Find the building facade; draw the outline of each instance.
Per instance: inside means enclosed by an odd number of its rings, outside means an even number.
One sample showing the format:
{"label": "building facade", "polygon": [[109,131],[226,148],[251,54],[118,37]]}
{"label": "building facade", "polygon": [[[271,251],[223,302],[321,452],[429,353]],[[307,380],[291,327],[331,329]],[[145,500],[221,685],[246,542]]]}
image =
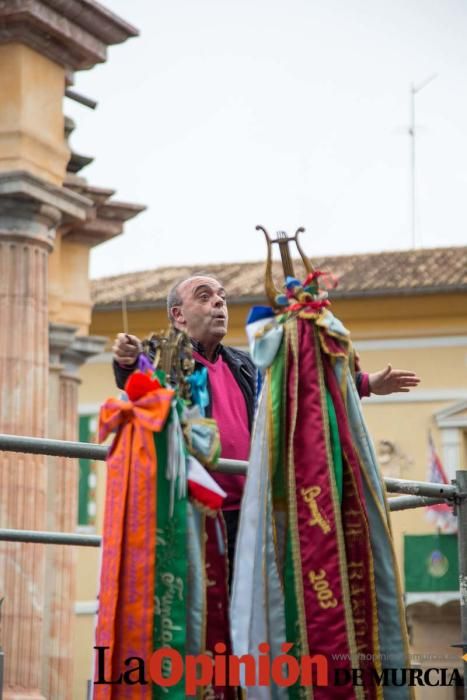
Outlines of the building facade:
{"label": "building facade", "polygon": [[[137,35],[137,30],[92,0],[13,0],[0,3],[0,325],[3,330],[0,345],[0,432],[17,435],[77,439],[78,368],[88,358],[102,351],[106,339],[90,334],[91,297],[88,270],[90,248],[121,232],[125,221],[140,212],[142,207],[112,200],[113,190],[92,187],[78,171],[91,160],[72,152],[67,139],[75,125],[64,115],[64,99],[78,70],[88,70],[107,59],[107,48]],[[69,548],[0,541],[0,595],[3,599],[0,643],[5,653],[3,700],[69,700],[73,676],[72,622],[76,575],[76,552]],[[72,530],[76,525],[78,470],[76,461],[27,454],[21,455],[0,452],[0,528],[27,530]]]}

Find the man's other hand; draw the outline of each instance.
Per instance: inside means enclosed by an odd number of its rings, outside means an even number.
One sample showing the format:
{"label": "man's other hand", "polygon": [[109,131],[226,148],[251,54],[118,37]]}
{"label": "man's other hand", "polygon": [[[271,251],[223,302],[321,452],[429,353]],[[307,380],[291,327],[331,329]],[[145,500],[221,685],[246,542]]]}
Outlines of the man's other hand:
{"label": "man's other hand", "polygon": [[392,367],[389,363],[386,368],[377,372],[369,374],[369,386],[371,394],[384,395],[388,395],[393,393],[408,392],[419,384],[420,380],[415,373],[407,370],[392,369]]}
{"label": "man's other hand", "polygon": [[142,345],[140,340],[135,336],[123,333],[119,333],[116,337],[112,348],[113,356],[117,363],[122,366],[130,366],[134,365],[139,355],[142,351]]}

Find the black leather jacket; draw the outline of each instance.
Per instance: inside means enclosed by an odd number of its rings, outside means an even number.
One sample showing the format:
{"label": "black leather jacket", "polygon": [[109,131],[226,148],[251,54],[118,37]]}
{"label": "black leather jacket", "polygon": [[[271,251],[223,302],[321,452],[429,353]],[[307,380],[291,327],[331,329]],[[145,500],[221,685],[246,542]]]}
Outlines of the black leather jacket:
{"label": "black leather jacket", "polygon": [[[227,364],[244,396],[247,409],[248,418],[250,433],[252,428],[254,416],[257,379],[257,369],[254,364],[249,355],[245,352],[232,347],[226,346],[219,344],[216,349],[215,357],[222,356],[223,361]],[[117,386],[123,390],[126,381],[130,374],[135,370],[137,365],[130,367],[122,367],[114,359],[113,364],[113,368]],[[204,350],[201,344],[192,339],[192,343],[193,347],[199,354],[204,355]],[[212,412],[211,400],[206,409],[206,416],[211,418]],[[201,363],[195,362],[195,369],[199,369],[202,367]],[[211,392],[209,382],[209,372],[208,375],[208,389],[209,395],[211,398]]]}

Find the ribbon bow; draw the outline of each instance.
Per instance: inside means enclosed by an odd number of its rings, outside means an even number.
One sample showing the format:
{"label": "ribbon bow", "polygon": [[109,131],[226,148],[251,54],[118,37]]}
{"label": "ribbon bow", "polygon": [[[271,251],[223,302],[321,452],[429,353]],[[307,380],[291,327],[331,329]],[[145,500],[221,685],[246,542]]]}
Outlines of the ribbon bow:
{"label": "ribbon bow", "polygon": [[134,401],[124,401],[114,398],[108,399],[101,408],[99,419],[99,442],[103,442],[109,434],[115,432],[127,423],[133,424],[139,431],[146,430],[153,432],[158,432],[163,428],[169,413],[171,404],[174,394],[173,390],[160,387],[148,393]]}
{"label": "ribbon bow", "polygon": [[322,289],[320,282],[324,282],[324,287],[329,288],[336,285],[335,279],[329,273],[317,270],[309,274],[302,285],[297,279],[291,277],[287,277],[286,284],[286,298],[291,302],[285,310],[289,312],[304,312],[307,317],[311,315],[317,314],[323,309],[329,306],[330,303],[327,298],[327,292]]}
{"label": "ribbon bow", "polygon": [[202,367],[194,372],[186,378],[190,386],[192,401],[199,407],[201,415],[204,416],[206,407],[209,405],[209,394],[207,386],[207,381],[208,375],[206,367]]}
{"label": "ribbon bow", "polygon": [[318,313],[319,312],[330,305],[330,303],[327,299],[317,300],[303,299],[292,304],[287,307],[285,311],[291,312],[298,311],[302,311],[314,313]]}

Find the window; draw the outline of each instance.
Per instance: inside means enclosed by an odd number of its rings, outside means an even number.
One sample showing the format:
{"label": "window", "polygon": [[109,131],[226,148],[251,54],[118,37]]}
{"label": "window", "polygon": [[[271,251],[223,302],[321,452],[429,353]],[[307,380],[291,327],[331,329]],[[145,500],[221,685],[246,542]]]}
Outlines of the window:
{"label": "window", "polygon": [[[95,498],[96,486],[96,470],[94,460],[80,458],[79,463],[78,506],[78,527],[94,527],[96,515],[96,502]],[[94,415],[83,415],[79,417],[79,442],[94,442],[97,426],[97,417]]]}

